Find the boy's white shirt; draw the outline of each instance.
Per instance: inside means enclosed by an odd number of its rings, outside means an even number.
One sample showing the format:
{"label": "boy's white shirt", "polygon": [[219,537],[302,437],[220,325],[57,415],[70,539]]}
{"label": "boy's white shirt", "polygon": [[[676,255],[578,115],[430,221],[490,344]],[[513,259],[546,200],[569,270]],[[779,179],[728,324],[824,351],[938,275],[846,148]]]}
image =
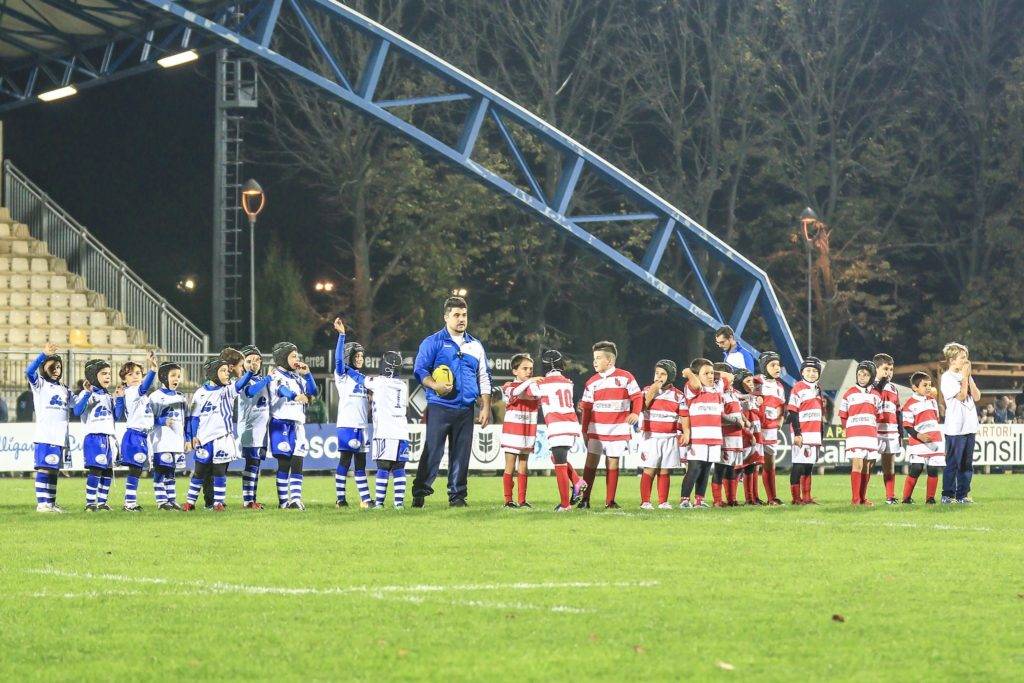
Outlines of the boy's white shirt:
{"label": "boy's white shirt", "polygon": [[948,370],[942,374],[940,381],[940,390],[946,403],[946,411],[943,426],[943,434],[951,436],[977,433],[979,421],[975,404],[969,390],[963,402],[956,397],[960,391],[963,374],[952,370]]}

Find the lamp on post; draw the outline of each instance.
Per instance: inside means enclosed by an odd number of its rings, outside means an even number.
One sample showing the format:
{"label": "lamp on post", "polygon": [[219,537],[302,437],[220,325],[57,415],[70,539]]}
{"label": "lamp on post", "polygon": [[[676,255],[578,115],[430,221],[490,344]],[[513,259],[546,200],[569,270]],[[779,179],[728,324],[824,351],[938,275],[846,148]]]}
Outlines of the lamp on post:
{"label": "lamp on post", "polygon": [[241,207],[249,220],[250,228],[250,332],[249,343],[255,344],[255,226],[257,217],[264,207],[265,203],[265,195],[259,183],[253,179],[248,179],[241,189]]}
{"label": "lamp on post", "polygon": [[812,247],[815,240],[817,233],[824,225],[819,219],[815,211],[807,206],[800,215],[801,228],[806,247],[807,263],[807,356],[812,355]]}

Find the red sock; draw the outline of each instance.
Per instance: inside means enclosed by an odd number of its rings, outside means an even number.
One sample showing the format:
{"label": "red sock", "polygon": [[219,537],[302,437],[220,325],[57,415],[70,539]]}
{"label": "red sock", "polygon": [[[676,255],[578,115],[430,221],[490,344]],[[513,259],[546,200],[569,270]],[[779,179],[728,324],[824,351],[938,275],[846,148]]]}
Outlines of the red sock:
{"label": "red sock", "polygon": [[871,470],[869,469],[864,472],[861,481],[860,494],[861,502],[867,502],[867,495],[868,485],[871,475]]}
{"label": "red sock", "polygon": [[774,500],[778,498],[776,484],[776,473],[774,466],[770,469],[765,469],[763,472],[763,479],[766,491],[766,495],[770,500]]}
{"label": "red sock", "polygon": [[905,479],[903,490],[903,499],[906,500],[911,498],[913,492],[917,482],[917,477],[907,476]]}
{"label": "red sock", "polygon": [[570,463],[566,463],[567,475],[572,485],[574,485],[579,481],[580,477],[574,468]]}
{"label": "red sock", "polygon": [[722,501],[722,484],[718,483],[712,482],[711,487],[713,496],[713,500],[716,505],[720,504]]}
{"label": "red sock", "polygon": [[512,474],[506,472],[503,476],[503,486],[505,503],[512,502],[513,486],[513,479]]}
{"label": "red sock", "polygon": [[597,467],[585,466],[583,476],[584,481],[587,483],[588,487],[586,491],[583,495],[583,500],[589,502],[593,488],[594,480],[595,482]]}
{"label": "red sock", "polygon": [[750,480],[751,494],[752,501],[756,502],[759,498],[757,468],[755,464],[747,471],[747,476]]}
{"label": "red sock", "polygon": [[528,474],[524,473],[520,473],[517,477],[518,481],[518,503],[522,504],[526,502],[527,492],[527,484]]}
{"label": "red sock", "polygon": [[610,469],[606,471],[606,505],[614,502],[616,493],[619,470],[617,469]]}
{"label": "red sock", "polygon": [[738,487],[739,483],[737,479],[733,479],[729,481],[729,502],[731,503],[737,501],[737,495]]}
{"label": "red sock", "polygon": [[793,504],[801,504],[801,488],[799,484],[790,484],[792,500]]}
{"label": "red sock", "polygon": [[564,464],[556,464],[555,468],[556,480],[560,498],[560,505],[563,507],[568,507],[570,502],[570,488],[568,470],[568,466]]}
{"label": "red sock", "polygon": [[652,476],[646,472],[643,472],[641,476],[640,488],[641,498],[641,503],[649,503],[651,495],[653,480]]}
{"label": "red sock", "polygon": [[812,479],[811,475],[806,475],[801,477],[801,482],[802,498],[804,502],[808,502],[812,500],[811,490],[812,484],[811,479]]}
{"label": "red sock", "polygon": [[658,474],[658,492],[659,504],[665,504],[668,500],[670,489],[670,474],[666,473]]}
{"label": "red sock", "polygon": [[861,502],[861,496],[860,492],[861,490],[862,474],[860,471],[852,470],[850,476],[852,496],[852,503],[856,505]]}
{"label": "red sock", "polygon": [[895,474],[883,473],[883,479],[885,488],[886,500],[891,499],[895,497]]}
{"label": "red sock", "polygon": [[926,486],[927,498],[934,498],[936,491],[938,483],[938,476],[928,476],[927,479]]}
{"label": "red sock", "polygon": [[744,495],[745,503],[749,504],[753,502],[753,489],[752,484],[754,483],[755,477],[749,472],[744,472]]}

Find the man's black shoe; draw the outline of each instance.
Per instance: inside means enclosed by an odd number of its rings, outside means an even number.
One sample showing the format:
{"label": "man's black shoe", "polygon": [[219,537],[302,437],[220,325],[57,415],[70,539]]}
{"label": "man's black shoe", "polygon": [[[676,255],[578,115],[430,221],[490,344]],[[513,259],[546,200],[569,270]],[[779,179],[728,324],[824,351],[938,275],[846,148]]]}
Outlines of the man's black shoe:
{"label": "man's black shoe", "polygon": [[424,497],[418,496],[414,496],[413,501],[412,508],[423,508],[425,503]]}
{"label": "man's black shoe", "polygon": [[463,499],[455,499],[450,502],[450,507],[467,507],[467,502]]}

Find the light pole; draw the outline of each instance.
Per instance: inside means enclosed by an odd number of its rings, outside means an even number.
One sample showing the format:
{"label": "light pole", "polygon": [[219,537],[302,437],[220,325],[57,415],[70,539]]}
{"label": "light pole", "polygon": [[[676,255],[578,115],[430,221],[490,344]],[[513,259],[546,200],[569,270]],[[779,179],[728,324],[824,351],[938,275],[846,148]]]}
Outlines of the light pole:
{"label": "light pole", "polygon": [[812,246],[816,232],[823,226],[813,208],[806,207],[800,215],[801,227],[806,247],[807,263],[807,356],[812,355]]}
{"label": "light pole", "polygon": [[257,216],[263,210],[265,203],[265,195],[260,185],[253,179],[249,179],[243,186],[241,193],[241,205],[250,223],[250,329],[249,344],[255,344],[255,230]]}

